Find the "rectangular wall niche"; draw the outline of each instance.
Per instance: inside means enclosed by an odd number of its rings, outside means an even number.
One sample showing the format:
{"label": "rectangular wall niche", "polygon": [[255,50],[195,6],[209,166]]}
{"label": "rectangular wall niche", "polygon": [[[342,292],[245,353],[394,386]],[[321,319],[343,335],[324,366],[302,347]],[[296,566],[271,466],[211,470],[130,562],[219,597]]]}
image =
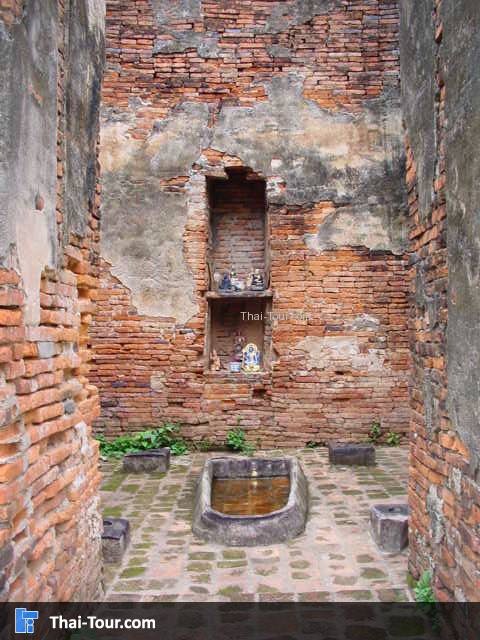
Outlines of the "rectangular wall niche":
{"label": "rectangular wall niche", "polygon": [[[271,332],[269,314],[272,294],[269,288],[269,228],[266,207],[266,182],[246,168],[227,168],[227,178],[207,178],[207,187],[209,207],[209,236],[207,259],[209,270],[209,290],[206,294],[208,309],[207,317],[206,370],[215,370],[215,354],[220,360],[220,373],[231,373],[229,364],[235,360],[235,345],[238,335],[242,336],[245,344],[254,343],[261,352],[261,370],[268,370],[270,363]],[[234,273],[242,286],[240,290],[223,290],[218,286],[224,275]],[[249,288],[249,276],[258,269],[263,277],[264,289],[254,291]],[[243,376],[241,371],[233,375]]]}
{"label": "rectangular wall niche", "polygon": [[232,360],[235,346],[235,339],[238,333],[245,337],[245,344],[253,342],[262,351],[262,360],[261,364],[262,370],[268,370],[270,365],[271,326],[269,312],[270,306],[267,300],[222,300],[210,300],[209,308],[210,312],[210,348],[218,354],[222,367],[221,371],[229,373],[229,364]]}
{"label": "rectangular wall niche", "polygon": [[266,181],[244,169],[226,169],[228,179],[216,178],[206,178],[210,212],[210,232],[208,254],[208,261],[212,276],[215,271],[222,274],[234,268],[240,279],[246,279],[251,271],[257,268],[263,272],[267,271],[268,240],[267,236],[266,197]]}

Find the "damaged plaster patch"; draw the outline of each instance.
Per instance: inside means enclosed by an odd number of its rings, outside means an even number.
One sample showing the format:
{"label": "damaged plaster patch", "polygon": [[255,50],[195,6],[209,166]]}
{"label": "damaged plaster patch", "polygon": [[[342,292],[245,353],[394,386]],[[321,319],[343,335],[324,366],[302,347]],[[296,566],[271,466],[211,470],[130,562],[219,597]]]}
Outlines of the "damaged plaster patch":
{"label": "damaged plaster patch", "polygon": [[152,4],[157,23],[160,25],[169,24],[173,22],[184,20],[193,20],[198,19],[201,15],[201,0],[168,0],[168,3],[164,0],[152,0]]}
{"label": "damaged plaster patch", "polygon": [[133,162],[135,155],[141,150],[142,142],[132,137],[130,133],[132,124],[128,122],[116,121],[107,121],[103,126],[101,132],[101,144],[100,161],[103,173],[112,173],[123,170],[121,169]]}
{"label": "damaged plaster patch", "polygon": [[102,256],[111,264],[111,273],[131,290],[133,303],[140,314],[173,318],[180,323],[185,323],[199,311],[195,302],[193,277],[186,264],[183,252],[183,234],[187,216],[186,199],[184,194],[163,192],[158,187],[155,180],[145,180],[142,185],[114,181],[111,175],[104,178],[106,196],[104,202],[103,231],[101,243]]}
{"label": "damaged plaster patch", "polygon": [[363,246],[373,250],[391,251],[401,255],[404,251],[404,244],[396,238],[392,241],[392,234],[389,234],[385,224],[385,218],[380,211],[366,207],[364,209],[355,211],[344,208],[329,214],[322,224],[318,228],[318,234],[305,234],[305,242],[308,248],[318,253],[331,249],[348,246]]}
{"label": "damaged plaster patch", "polygon": [[98,28],[103,32],[105,27],[105,23],[106,7],[104,0],[87,0],[87,9],[88,23],[91,28]]}
{"label": "damaged plaster patch", "polygon": [[190,28],[180,30],[168,26],[177,23],[199,20],[202,16],[201,7],[201,0],[171,0],[167,2],[163,0],[152,0],[154,13],[161,37],[156,39],[153,50],[153,54],[169,54],[183,52],[189,49],[196,49],[199,56],[206,58],[217,58],[220,51],[218,45],[219,36],[213,32],[195,31]]}
{"label": "damaged plaster patch", "polygon": [[374,371],[382,371],[384,367],[384,357],[381,350],[374,349],[370,349],[365,353],[361,353],[359,340],[355,336],[347,337],[322,337],[308,336],[295,345],[295,350],[303,351],[306,355],[306,367],[308,370],[315,369],[327,369],[344,364],[356,370],[373,372]]}
{"label": "damaged plaster patch", "polygon": [[357,228],[362,215],[370,218],[363,225],[363,241],[376,246],[400,252],[406,239],[406,211],[403,178],[404,158],[398,96],[390,95],[366,103],[366,108],[361,114],[333,113],[323,109],[314,102],[303,98],[303,79],[294,73],[274,78],[265,85],[269,100],[250,107],[225,106],[218,115],[211,147],[239,158],[248,166],[266,176],[272,174],[272,161],[282,168],[274,170],[277,175],[281,173],[286,185],[278,199],[278,203],[297,204],[328,201],[351,206],[335,221],[341,229],[333,235],[331,223],[327,221],[325,242],[342,242],[342,234],[353,236],[354,242],[359,242],[355,235],[361,230],[349,229],[350,224]]}
{"label": "damaged plaster patch", "polygon": [[49,238],[49,231],[44,218],[38,215],[36,211],[29,212],[25,211],[21,219],[17,223],[17,245],[18,257],[26,301],[24,312],[25,325],[37,325],[40,321],[40,293],[41,275],[46,265],[52,264],[53,260]]}
{"label": "damaged plaster patch", "polygon": [[219,39],[218,34],[187,31],[183,32],[172,30],[168,31],[169,39],[160,38],[156,40],[153,49],[153,54],[168,54],[184,52],[188,49],[196,49],[199,56],[205,58],[218,58],[221,50],[218,45]]}
{"label": "damaged plaster patch", "polygon": [[289,1],[278,2],[272,3],[272,10],[266,21],[265,25],[254,28],[255,33],[277,34],[288,30],[289,28],[303,24],[313,19],[315,16],[324,14],[341,6],[341,0],[289,0]]}
{"label": "damaged plaster patch", "polygon": [[71,231],[83,237],[87,229],[87,212],[93,208],[97,181],[97,148],[101,92],[101,83],[103,75],[105,42],[104,33],[104,3],[99,0],[71,0],[70,4],[68,34],[68,66],[65,78],[66,107],[65,126],[65,218],[63,228],[64,243],[68,242]]}
{"label": "damaged plaster patch", "polygon": [[136,117],[131,114],[126,115],[105,111],[101,134],[101,149],[100,160],[103,172],[102,237],[102,255],[112,266],[112,273],[131,290],[133,302],[141,314],[174,318],[181,323],[186,322],[199,311],[195,301],[193,277],[186,264],[183,247],[183,234],[187,218],[187,203],[185,194],[164,191],[159,183],[159,178],[167,179],[173,177],[190,175],[191,166],[208,144],[210,134],[208,104],[184,103],[163,120],[157,121],[146,140],[135,139],[131,134],[135,129]]}
{"label": "damaged plaster patch", "polygon": [[376,331],[379,327],[380,323],[379,319],[371,315],[367,314],[361,314],[354,319],[351,326],[351,329],[357,331],[365,330],[369,330]]}
{"label": "damaged plaster patch", "polygon": [[[189,174],[191,166],[198,157],[202,149],[209,146],[210,132],[208,128],[209,112],[208,105],[201,103],[191,103],[187,102],[176,108],[170,117],[155,124],[154,130],[147,142],[147,154],[150,159],[151,167],[155,174],[164,177],[172,177]],[[188,143],[186,144],[186,131],[188,131]]]}
{"label": "damaged plaster patch", "polygon": [[399,3],[400,17],[401,82],[403,111],[409,139],[412,148],[417,170],[418,202],[421,219],[425,220],[432,206],[433,190],[433,183],[435,171],[436,143],[435,82],[436,75],[435,64],[435,28],[434,21],[435,5],[433,0],[424,0],[420,2],[413,0],[404,0]]}
{"label": "damaged plaster patch", "polygon": [[138,140],[132,136],[137,120],[133,115],[122,116],[111,111],[104,111],[101,133],[101,145],[100,160],[103,172],[123,174],[139,179],[148,175],[166,178],[189,175],[191,166],[199,156],[202,149],[209,146],[210,132],[208,127],[209,115],[208,105],[201,103],[191,103],[187,102],[175,108],[167,118],[155,122],[152,130],[146,140]]}
{"label": "damaged plaster patch", "polygon": [[440,544],[444,536],[443,500],[438,495],[436,486],[431,485],[428,492],[426,500],[426,510],[430,517],[430,524],[433,544]]}
{"label": "damaged plaster patch", "polygon": [[[29,325],[38,323],[40,317],[39,290],[41,274],[45,267],[55,267],[57,245],[56,240],[57,163],[56,156],[57,134],[57,105],[56,101],[58,52],[57,47],[59,19],[57,0],[31,0],[26,6],[21,22],[13,24],[9,31],[0,30],[0,176],[0,259],[18,263],[26,295],[25,320]],[[37,195],[43,202],[42,210],[36,210]]]}

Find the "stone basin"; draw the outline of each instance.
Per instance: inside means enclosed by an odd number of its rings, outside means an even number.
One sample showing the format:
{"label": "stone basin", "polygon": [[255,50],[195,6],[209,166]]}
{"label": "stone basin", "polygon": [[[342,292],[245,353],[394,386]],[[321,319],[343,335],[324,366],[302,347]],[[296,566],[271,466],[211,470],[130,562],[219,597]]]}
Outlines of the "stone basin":
{"label": "stone basin", "polygon": [[[297,459],[293,457],[273,458],[249,458],[233,457],[212,458],[206,461],[199,480],[194,505],[192,528],[195,535],[210,542],[215,542],[229,546],[246,546],[267,545],[285,541],[301,534],[305,528],[308,511],[308,487],[305,475]],[[282,508],[259,515],[228,515],[212,508],[212,486],[214,479],[230,479],[247,478],[254,479],[273,478],[278,476],[288,476],[290,484],[286,503]]]}

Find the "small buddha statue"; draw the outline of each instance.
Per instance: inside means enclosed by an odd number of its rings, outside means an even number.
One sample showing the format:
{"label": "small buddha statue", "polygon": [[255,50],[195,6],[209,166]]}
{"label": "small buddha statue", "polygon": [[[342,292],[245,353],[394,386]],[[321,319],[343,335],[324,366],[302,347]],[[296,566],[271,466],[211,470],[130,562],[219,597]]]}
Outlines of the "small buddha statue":
{"label": "small buddha statue", "polygon": [[236,362],[242,362],[243,358],[243,350],[246,340],[246,339],[240,331],[237,331],[234,338],[233,360]]}
{"label": "small buddha statue", "polygon": [[257,347],[254,343],[249,343],[242,349],[242,370],[246,373],[255,373],[260,371],[260,360],[261,358],[259,349]]}
{"label": "small buddha statue", "polygon": [[229,291],[232,289],[232,285],[231,278],[229,273],[224,273],[221,281],[219,285],[219,290],[222,291]]}
{"label": "small buddha statue", "polygon": [[264,284],[264,279],[260,269],[256,268],[251,275],[251,279],[250,290],[255,291],[263,291],[265,287]]}
{"label": "small buddha statue", "polygon": [[231,286],[234,291],[238,291],[242,290],[242,283],[240,279],[239,279],[236,271],[232,266],[232,269],[230,273]]}
{"label": "small buddha statue", "polygon": [[213,280],[217,289],[219,288],[222,281],[222,276],[220,272],[216,271],[215,271],[213,275]]}

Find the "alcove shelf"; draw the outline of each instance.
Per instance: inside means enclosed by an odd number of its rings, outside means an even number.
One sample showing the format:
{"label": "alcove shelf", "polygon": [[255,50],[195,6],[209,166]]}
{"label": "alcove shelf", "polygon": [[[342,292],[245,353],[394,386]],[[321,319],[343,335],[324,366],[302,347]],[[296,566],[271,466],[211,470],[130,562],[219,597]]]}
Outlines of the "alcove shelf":
{"label": "alcove shelf", "polygon": [[241,292],[229,291],[224,292],[216,291],[210,291],[206,292],[205,297],[207,300],[230,299],[265,299],[272,298],[273,294],[272,290],[268,289],[263,291],[239,291]]}
{"label": "alcove shelf", "polygon": [[[234,167],[225,169],[225,177],[207,177],[207,188],[209,211],[207,262],[209,269],[209,283],[205,297],[207,304],[205,354],[205,371],[218,375],[227,374],[233,378],[252,374],[230,373],[229,366],[234,359],[235,341],[237,334],[243,335],[244,344],[254,343],[261,352],[261,374],[270,369],[271,332],[270,314],[273,292],[269,286],[269,225],[266,203],[266,181],[246,167]],[[222,291],[218,289],[219,280],[233,269],[246,288],[248,276],[257,269],[263,274],[266,290],[254,291],[245,288],[240,291]],[[212,357],[214,350],[220,359],[222,369],[217,372],[211,370]]]}

